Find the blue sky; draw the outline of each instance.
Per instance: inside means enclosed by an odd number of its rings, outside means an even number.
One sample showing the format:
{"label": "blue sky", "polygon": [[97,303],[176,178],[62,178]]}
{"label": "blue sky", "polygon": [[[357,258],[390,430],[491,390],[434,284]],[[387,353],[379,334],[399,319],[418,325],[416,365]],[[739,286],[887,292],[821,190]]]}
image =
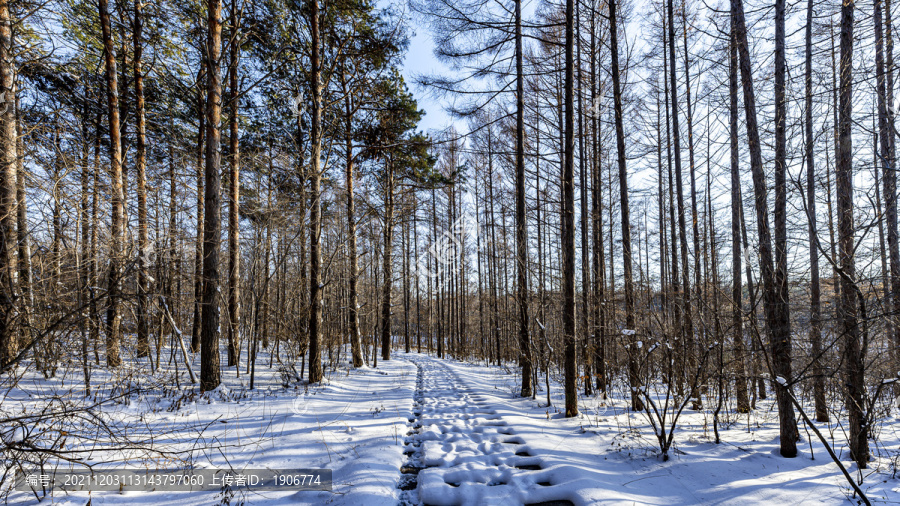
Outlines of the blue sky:
{"label": "blue sky", "polygon": [[433,48],[433,42],[427,27],[421,23],[411,22],[411,30],[414,34],[411,39],[409,48],[402,67],[402,72],[405,78],[418,102],[420,108],[426,110],[426,115],[420,123],[420,128],[426,132],[433,129],[442,129],[450,124],[452,120],[444,111],[442,105],[431,97],[430,93],[414,83],[414,76],[418,74],[444,71],[447,69],[434,57]]}

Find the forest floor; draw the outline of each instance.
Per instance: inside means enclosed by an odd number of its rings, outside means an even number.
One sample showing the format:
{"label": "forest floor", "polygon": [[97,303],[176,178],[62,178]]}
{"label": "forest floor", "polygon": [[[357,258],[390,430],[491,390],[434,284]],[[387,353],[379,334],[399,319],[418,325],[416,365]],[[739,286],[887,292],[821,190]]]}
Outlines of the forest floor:
{"label": "forest floor", "polygon": [[[236,489],[232,492],[55,492],[41,502],[64,505],[107,504],[151,505],[236,504],[444,505],[461,504],[519,505],[524,504],[829,504],[856,503],[845,480],[816,437],[801,430],[800,456],[791,460],[779,457],[777,419],[770,397],[748,416],[724,409],[720,416],[721,444],[714,444],[712,410],[684,411],[675,436],[675,448],[667,462],[659,458],[653,431],[645,414],[628,412],[623,391],[611,392],[610,401],[594,396],[580,399],[580,417],[566,419],[560,411],[564,397],[557,378],[551,378],[551,408],[542,389],[535,399],[518,397],[516,369],[440,359],[422,354],[395,353],[391,361],[379,361],[377,368],[329,370],[321,386],[284,386],[283,375],[267,366],[269,355],[260,353],[253,391],[244,370],[238,378],[233,368],[223,370],[223,387],[199,397],[189,385],[175,386],[171,370],[152,374],[124,366],[111,377],[100,368],[94,371],[92,397],[83,400],[81,368],[60,369],[50,381],[37,373],[24,373],[15,387],[7,388],[0,404],[0,417],[61,405],[87,409],[97,421],[122,431],[129,442],[152,442],[152,446],[119,443],[116,450],[96,451],[99,446],[112,444],[75,417],[65,432],[52,423],[0,427],[0,438],[8,445],[36,433],[62,432],[70,438],[61,448],[72,451],[95,449],[78,457],[109,468],[190,465],[201,468],[270,469],[325,468],[333,470],[332,491],[257,491]],[[879,422],[875,461],[863,474],[862,488],[873,503],[900,503],[900,418],[894,415]],[[821,423],[818,428],[833,441],[853,477],[860,475],[849,462],[840,425]],[[4,483],[8,504],[35,504],[35,494],[11,490]],[[104,404],[95,403],[133,388],[140,390]]]}

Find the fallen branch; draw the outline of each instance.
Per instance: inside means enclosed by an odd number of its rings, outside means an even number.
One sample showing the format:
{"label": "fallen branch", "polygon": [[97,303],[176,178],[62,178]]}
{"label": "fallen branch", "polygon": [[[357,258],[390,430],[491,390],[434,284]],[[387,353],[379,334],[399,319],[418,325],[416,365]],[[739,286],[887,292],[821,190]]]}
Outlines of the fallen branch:
{"label": "fallen branch", "polygon": [[867,506],[871,506],[870,502],[859,486],[855,482],[843,464],[836,455],[824,437],[815,425],[811,421],[802,408],[790,389],[786,388],[785,390],[792,402],[799,412],[806,423],[818,437],[833,460],[838,466],[848,482],[861,499]]}

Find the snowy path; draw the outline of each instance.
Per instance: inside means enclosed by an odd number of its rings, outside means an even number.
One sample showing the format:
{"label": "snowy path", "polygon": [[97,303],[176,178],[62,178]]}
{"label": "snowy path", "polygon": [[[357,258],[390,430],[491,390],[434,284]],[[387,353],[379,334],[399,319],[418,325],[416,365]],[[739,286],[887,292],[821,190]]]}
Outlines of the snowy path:
{"label": "snowy path", "polygon": [[[629,413],[620,399],[606,405],[596,397],[580,399],[581,417],[565,419],[555,407],[547,408],[545,401],[519,398],[516,376],[496,368],[421,355],[396,353],[395,360],[412,362],[417,368],[415,391],[398,487],[400,506],[485,504],[489,506],[630,504],[683,505],[708,504],[847,504],[847,486],[817,440],[812,442],[817,456],[813,461],[806,447],[795,460],[777,457],[777,416],[769,409],[757,411],[751,428],[738,420],[721,429],[725,443],[718,446],[710,441],[710,422],[705,412],[686,414],[677,436],[678,450],[670,462],[662,462],[656,457],[644,414]],[[896,480],[884,473],[884,480],[869,475],[865,486],[871,500],[895,502],[900,492]],[[562,405],[561,387],[553,382],[552,391],[554,406]]]}
{"label": "snowy path", "polygon": [[525,441],[503,417],[456,372],[446,364],[430,357],[410,355],[408,359],[417,366],[418,372],[411,430],[405,440],[407,461],[401,468],[401,505],[503,504],[568,505],[570,501],[554,499],[554,488],[543,473],[537,472],[543,468],[542,459],[531,455]]}

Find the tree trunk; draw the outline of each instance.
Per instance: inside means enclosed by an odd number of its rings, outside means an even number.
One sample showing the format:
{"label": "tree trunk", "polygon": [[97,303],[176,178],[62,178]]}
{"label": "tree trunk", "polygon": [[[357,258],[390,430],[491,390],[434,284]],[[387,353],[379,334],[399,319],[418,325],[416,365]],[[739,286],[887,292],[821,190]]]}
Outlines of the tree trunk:
{"label": "tree trunk", "polygon": [[[32,339],[31,326],[34,305],[30,237],[27,219],[27,199],[25,183],[25,173],[24,160],[25,156],[22,126],[22,116],[19,104],[19,98],[17,94],[15,98],[17,145],[16,199],[17,203],[16,210],[17,222],[16,227],[18,254],[18,278],[21,300],[19,307],[23,315],[24,325],[20,327],[23,340],[26,344]],[[92,296],[90,316],[91,320],[91,339],[96,342],[96,335],[99,330],[96,308],[96,296]],[[96,284],[96,265],[94,259],[95,242],[92,234],[90,255],[91,262],[90,281],[92,287]],[[95,162],[93,170],[98,170],[97,156],[99,152],[95,149]],[[92,233],[96,228],[95,218],[91,220]],[[94,207],[96,205],[96,191],[93,196]],[[99,150],[99,132],[96,144]],[[98,114],[98,129],[100,118]]]}
{"label": "tree trunk", "polygon": [[[672,129],[674,148],[673,152],[676,184],[679,237],[681,260],[681,282],[683,289],[680,299],[683,326],[681,330],[682,340],[681,352],[683,356],[682,364],[685,369],[680,373],[683,379],[691,382],[695,355],[693,351],[694,345],[692,312],[691,305],[691,292],[689,276],[686,223],[682,177],[679,117],[677,103],[677,85],[675,51],[674,9],[672,0],[668,0],[669,42],[669,75],[672,98]],[[688,385],[693,397],[695,393],[692,385]]]}
{"label": "tree trunk", "polygon": [[[599,72],[596,51],[591,50],[591,109],[592,129],[591,186],[592,243],[593,253],[592,257],[593,319],[594,324],[592,340],[593,355],[592,359],[595,377],[595,388],[605,396],[607,391],[606,369],[604,347],[605,312],[602,306],[604,297],[605,279],[605,268],[603,254],[604,248],[602,231],[601,204],[602,200],[601,189],[600,129],[601,123],[600,95],[598,93]],[[596,47],[597,15],[594,2],[592,5],[591,48]]]}
{"label": "tree trunk", "polygon": [[829,418],[825,396],[825,372],[821,364],[822,347],[821,298],[819,275],[819,252],[816,246],[818,240],[815,192],[815,172],[812,101],[812,44],[813,0],[808,0],[807,9],[807,22],[805,38],[805,48],[806,52],[805,65],[805,152],[807,171],[807,204],[810,258],[810,328],[809,335],[812,357],[813,392],[816,420],[820,422],[828,422]]}
{"label": "tree trunk", "polygon": [[525,202],[525,169],[524,152],[525,148],[524,101],[524,74],[521,0],[515,0],[516,106],[516,151],[515,155],[516,173],[515,179],[516,189],[516,260],[518,319],[519,361],[521,368],[521,383],[520,396],[529,398],[532,394],[532,361],[529,331],[527,269],[528,265],[527,248],[527,232]]}
{"label": "tree trunk", "polygon": [[593,392],[593,386],[590,373],[592,365],[592,353],[590,349],[590,338],[592,327],[590,321],[590,297],[591,293],[589,289],[591,282],[590,258],[591,250],[588,240],[588,219],[587,160],[585,148],[585,136],[584,123],[585,109],[583,105],[583,94],[582,57],[581,30],[582,24],[579,10],[576,14],[576,59],[578,63],[577,72],[577,96],[579,171],[579,183],[581,258],[581,321],[580,336],[583,364],[583,371],[584,396],[591,396]]}
{"label": "tree trunk", "polygon": [[321,75],[319,9],[318,0],[310,0],[311,67],[309,84],[312,96],[311,141],[311,153],[310,188],[313,200],[310,211],[310,253],[309,272],[310,300],[308,333],[309,331],[309,383],[319,383],[322,378],[320,339],[322,316],[322,296],[320,282],[321,256],[320,245],[321,223],[321,197],[320,186],[321,182],[322,114],[322,94]]}
{"label": "tree trunk", "polygon": [[220,23],[222,7],[221,0],[208,0],[208,26],[206,56],[207,84],[206,125],[205,188],[203,287],[201,326],[201,375],[200,386],[202,391],[214,390],[220,383],[219,332],[219,253],[221,226],[220,193],[220,137],[219,124],[221,119],[222,89],[220,74],[220,65],[222,28]]}
{"label": "tree trunk", "polygon": [[394,196],[393,165],[391,160],[386,160],[384,205],[383,238],[382,267],[383,275],[381,317],[381,334],[382,360],[390,360],[391,346],[391,295],[393,279],[393,264],[392,259]]}
{"label": "tree trunk", "polygon": [[[679,396],[683,394],[685,363],[685,346],[678,346],[678,336],[683,333],[682,316],[684,307],[682,303],[683,298],[680,292],[681,280],[679,274],[679,238],[676,232],[677,224],[675,213],[673,169],[673,149],[671,135],[670,109],[675,107],[675,92],[669,88],[674,79],[669,77],[670,72],[668,63],[669,53],[663,50],[664,63],[663,67],[664,79],[664,88],[666,108],[666,127],[669,215],[671,234],[671,269],[670,278],[673,297],[673,312],[674,356],[673,373],[676,391]],[[666,17],[663,16],[663,35],[664,47],[670,38],[666,30]],[[676,167],[680,168],[680,161],[677,161]],[[675,160],[681,160],[677,155]],[[670,52],[674,55],[674,50]]]}
{"label": "tree trunk", "polygon": [[864,359],[857,312],[857,305],[864,302],[858,299],[856,280],[854,252],[855,248],[855,228],[853,212],[852,151],[851,129],[852,125],[852,62],[854,13],[855,1],[845,0],[842,5],[840,41],[840,93],[839,130],[840,152],[836,173],[841,281],[841,302],[839,306],[839,321],[843,344],[844,391],[849,421],[849,444],[851,455],[860,469],[866,469],[868,460],[867,429],[864,411],[866,407],[864,376]]}
{"label": "tree trunk", "polygon": [[577,394],[575,283],[574,212],[574,65],[574,18],[575,11],[574,0],[566,0],[565,57],[565,83],[564,87],[565,107],[564,142],[562,149],[564,153],[564,160],[562,178],[562,228],[563,312],[563,325],[565,356],[565,417],[574,417],[578,415]]}
{"label": "tree trunk", "polygon": [[349,277],[349,327],[352,361],[353,367],[357,368],[363,366],[363,359],[361,349],[359,323],[358,285],[358,275],[359,271],[357,247],[357,237],[355,217],[354,175],[352,133],[351,97],[350,93],[345,93],[345,127],[346,137],[345,141],[346,177],[348,235]]}
{"label": "tree trunk", "polygon": [[0,88],[5,98],[0,108],[0,237],[0,302],[0,365],[5,365],[16,356],[18,349],[18,334],[17,330],[19,307],[18,279],[17,236],[16,232],[17,218],[17,127],[15,101],[15,72],[12,54],[13,50],[13,41],[8,0],[0,0]]}
{"label": "tree trunk", "polygon": [[200,351],[200,334],[202,315],[203,277],[203,233],[205,225],[204,221],[205,177],[205,155],[204,148],[206,124],[206,108],[201,86],[205,70],[205,59],[201,64],[201,69],[198,75],[198,94],[197,98],[198,114],[198,128],[196,150],[196,188],[197,202],[196,211],[197,215],[196,232],[194,291],[194,305],[191,350],[195,353]]}
{"label": "tree trunk", "polygon": [[228,282],[228,367],[234,366],[239,372],[240,332],[241,308],[240,303],[240,225],[240,150],[239,127],[239,104],[238,69],[240,44],[238,30],[237,0],[232,0],[230,7],[231,41],[228,71],[229,77],[229,95],[228,102],[230,107],[229,130],[229,161],[230,165],[229,184],[228,266],[229,271]]}
{"label": "tree trunk", "polygon": [[[775,292],[772,301],[775,319],[767,319],[767,327],[771,328],[772,335],[771,350],[774,373],[788,382],[792,382],[791,354],[792,350],[789,310],[789,294],[787,274],[786,183],[786,143],[785,120],[786,114],[785,91],[785,79],[786,75],[784,22],[785,0],[776,0],[775,9],[775,144],[774,177],[775,189],[774,212],[774,284]],[[787,391],[790,386],[783,386],[777,380],[775,386],[776,397],[779,407],[782,439],[789,434],[798,439],[793,407]],[[782,455],[788,457],[796,456],[796,447],[786,449],[782,444]],[[786,418],[783,412],[790,412],[790,417]]]}
{"label": "tree trunk", "polygon": [[[694,281],[697,318],[702,322],[704,318],[702,314],[702,290],[700,260],[701,254],[699,224],[699,215],[697,201],[694,141],[693,136],[693,109],[691,95],[691,84],[689,70],[690,64],[687,35],[688,30],[686,9],[683,2],[681,15],[682,19],[685,60],[684,66],[685,80],[687,133],[688,139],[689,164],[692,218],[692,227],[694,266]],[[687,335],[685,344],[692,359],[688,361],[690,365],[691,378],[697,367],[697,362],[702,352],[703,347],[701,343],[694,343],[695,339],[692,329],[693,316],[689,309],[687,313],[688,317],[686,321],[691,332]],[[691,394],[693,398],[692,409],[697,410],[702,409],[702,391],[692,385]],[[687,307],[691,308],[691,299],[688,293],[686,300]],[[705,384],[705,370],[700,377],[700,383]],[[685,288],[689,287],[686,281]],[[687,274],[686,268],[683,273]]]}
{"label": "tree trunk", "polygon": [[[883,167],[883,188],[885,211],[885,221],[890,270],[890,289],[889,296],[890,312],[894,315],[889,322],[890,337],[895,341],[893,346],[895,366],[900,363],[900,325],[896,317],[900,312],[900,242],[898,238],[897,191],[895,164],[896,139],[893,105],[893,69],[891,13],[889,0],[885,0],[886,21],[884,34],[882,36],[880,0],[875,0],[876,63],[878,79],[879,101],[879,131],[881,138],[881,147],[880,156]],[[886,72],[884,66],[878,62],[883,45],[887,51]]]}
{"label": "tree trunk", "polygon": [[116,367],[121,364],[119,349],[121,334],[120,296],[122,271],[121,270],[125,227],[123,177],[122,173],[120,125],[118,102],[118,81],[108,6],[108,0],[99,0],[99,11],[105,55],[105,61],[110,141],[110,156],[111,226],[108,298],[106,330],[107,366]]}
{"label": "tree trunk", "polygon": [[136,159],[138,210],[138,249],[137,316],[137,357],[147,357],[150,352],[149,344],[148,299],[150,273],[149,275],[151,248],[149,241],[146,176],[146,129],[142,61],[142,39],[143,17],[141,0],[134,0],[134,28],[133,33],[136,119]]}
{"label": "tree trunk", "polygon": [[[767,328],[772,346],[773,372],[789,386],[791,379],[789,317],[786,299],[778,300],[780,292],[777,276],[774,271],[771,234],[769,228],[767,186],[762,165],[762,157],[756,113],[756,105],[750,65],[750,59],[742,0],[732,0],[731,5],[738,46],[739,64],[744,95],[745,119],[750,150],[750,159],[753,178],[757,219],[760,264]],[[779,409],[779,415],[781,455],[790,458],[797,456],[796,442],[798,438],[795,416],[787,387],[776,380],[776,390]]]}
{"label": "tree trunk", "polygon": [[[832,277],[834,296],[834,303],[833,307],[837,308],[840,303],[841,280],[836,266],[839,261],[836,250],[837,242],[835,238],[834,211],[832,201],[832,191],[836,191],[831,182],[832,171],[826,170],[826,181],[828,185],[827,202],[829,217],[830,251],[833,260],[832,271]],[[834,23],[829,24],[831,46],[832,90],[833,132],[834,147],[835,171],[840,158],[839,126],[838,81],[838,66],[836,62],[836,47],[834,41]]]}
{"label": "tree trunk", "polygon": [[643,405],[639,392],[640,383],[637,341],[638,337],[635,326],[632,269],[632,253],[627,172],[626,165],[625,137],[623,122],[623,109],[618,56],[618,49],[617,1],[611,0],[609,4],[611,68],[613,88],[617,153],[620,193],[620,209],[622,234],[625,320],[625,328],[631,336],[625,338],[628,343],[628,366],[629,384],[631,388],[631,407],[633,411],[643,411]]}
{"label": "tree trunk", "polygon": [[742,295],[743,291],[741,267],[742,260],[741,247],[741,190],[738,136],[738,79],[737,44],[734,27],[732,22],[729,50],[729,85],[730,117],[729,121],[730,135],[731,191],[732,273],[733,285],[732,289],[734,344],[735,381],[737,400],[737,412],[748,413],[750,409],[745,368],[746,349],[744,344]]}
{"label": "tree trunk", "polygon": [[[404,350],[407,354],[411,352],[410,331],[410,259],[410,233],[409,220],[404,218],[403,225],[403,286],[404,308]],[[404,213],[410,210],[404,206]]]}

